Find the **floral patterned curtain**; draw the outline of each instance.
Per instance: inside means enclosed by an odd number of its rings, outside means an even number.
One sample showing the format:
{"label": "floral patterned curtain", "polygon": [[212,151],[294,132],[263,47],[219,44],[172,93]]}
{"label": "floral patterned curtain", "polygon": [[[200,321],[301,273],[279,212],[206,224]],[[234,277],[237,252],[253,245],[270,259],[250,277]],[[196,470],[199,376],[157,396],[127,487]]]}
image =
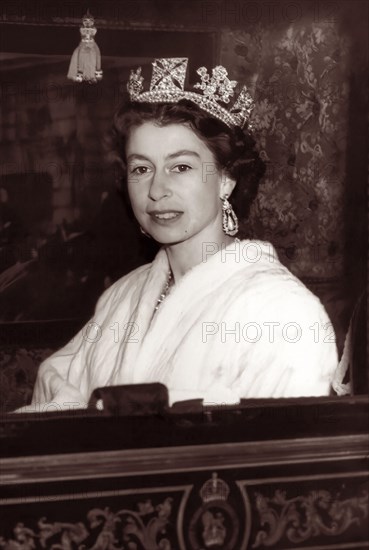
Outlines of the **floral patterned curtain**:
{"label": "floral patterned curtain", "polygon": [[267,171],[248,220],[243,222],[251,236],[271,241],[276,247],[281,260],[299,277],[337,278],[343,273],[343,256],[342,243],[344,239],[343,196],[345,182],[345,160],[349,88],[348,75],[349,40],[340,34],[335,23],[301,20],[288,26],[270,27],[260,26],[249,31],[238,30],[222,33],[221,63],[232,70],[232,76],[248,84],[256,100],[253,118],[258,146],[267,165]]}

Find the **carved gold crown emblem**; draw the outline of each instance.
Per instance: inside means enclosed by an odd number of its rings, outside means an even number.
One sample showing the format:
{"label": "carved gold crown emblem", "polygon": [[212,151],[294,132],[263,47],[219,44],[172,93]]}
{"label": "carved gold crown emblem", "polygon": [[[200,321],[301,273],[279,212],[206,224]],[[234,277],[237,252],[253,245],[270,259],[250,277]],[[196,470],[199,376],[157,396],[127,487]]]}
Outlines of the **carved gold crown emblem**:
{"label": "carved gold crown emblem", "polygon": [[212,478],[204,483],[200,491],[200,495],[204,503],[207,503],[213,501],[226,501],[228,497],[230,491],[227,483],[218,477],[217,473],[213,473]]}
{"label": "carved gold crown emblem", "polygon": [[238,97],[230,109],[225,108],[234,94],[238,81],[229,80],[227,70],[222,66],[216,66],[210,75],[205,67],[198,68],[197,73],[201,80],[192,87],[200,92],[184,90],[188,62],[188,58],[159,58],[152,63],[153,69],[149,92],[144,90],[141,66],[136,71],[132,70],[127,86],[131,101],[150,103],[176,103],[182,99],[186,99],[196,104],[203,110],[220,120],[230,127],[237,126],[243,128],[247,122],[248,129],[253,129],[249,119],[254,106],[254,102],[245,85],[242,89]]}

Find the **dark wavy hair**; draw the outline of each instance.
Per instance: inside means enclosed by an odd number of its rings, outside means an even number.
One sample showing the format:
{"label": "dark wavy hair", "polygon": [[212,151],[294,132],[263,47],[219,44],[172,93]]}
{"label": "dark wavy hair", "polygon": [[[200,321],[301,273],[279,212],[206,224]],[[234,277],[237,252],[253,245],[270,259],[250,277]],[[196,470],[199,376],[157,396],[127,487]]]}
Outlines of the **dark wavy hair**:
{"label": "dark wavy hair", "polygon": [[[212,152],[216,160],[218,169],[223,169],[237,184],[229,200],[240,218],[247,218],[251,204],[257,194],[259,183],[265,171],[265,165],[255,147],[255,141],[249,133],[238,128],[229,128],[226,124],[203,111],[195,104],[187,100],[182,100],[175,104],[164,103],[160,104],[150,103],[128,102],[122,105],[114,117],[113,124],[108,138],[110,157],[118,160],[123,170],[123,179],[125,183],[127,166],[125,152],[130,130],[146,122],[153,122],[159,126],[163,126],[176,123],[188,125]],[[128,198],[127,187],[125,184],[122,190],[125,197]]]}

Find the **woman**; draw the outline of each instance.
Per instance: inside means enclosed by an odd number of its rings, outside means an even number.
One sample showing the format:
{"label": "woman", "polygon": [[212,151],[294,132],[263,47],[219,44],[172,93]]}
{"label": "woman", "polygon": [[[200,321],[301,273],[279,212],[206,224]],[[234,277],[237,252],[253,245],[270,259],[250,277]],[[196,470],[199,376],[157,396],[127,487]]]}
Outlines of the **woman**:
{"label": "woman", "polygon": [[239,193],[238,203],[245,214],[254,196],[263,168],[250,135],[249,119],[252,106],[250,97],[244,88],[231,110],[226,107],[237,83],[228,79],[224,67],[216,67],[210,77],[204,67],[197,70],[202,80],[192,91],[183,90],[187,59],[155,60],[150,90],[144,92],[141,71],[132,73],[128,88],[131,100],[115,117],[113,133],[116,148],[126,175],[128,196],[135,216],[143,232],[162,245],[154,261],[135,270],[118,281],[105,292],[98,302],[94,317],[69,344],[46,360],[40,367],[31,407],[43,410],[86,406],[92,391],[101,386],[161,381],[168,387],[170,402],[202,397],[206,403],[237,403],[241,398],[317,396],[329,394],[337,359],[336,343],[323,340],[329,319],[319,300],[279,262],[273,247],[269,243],[236,239],[237,219],[228,198]]}

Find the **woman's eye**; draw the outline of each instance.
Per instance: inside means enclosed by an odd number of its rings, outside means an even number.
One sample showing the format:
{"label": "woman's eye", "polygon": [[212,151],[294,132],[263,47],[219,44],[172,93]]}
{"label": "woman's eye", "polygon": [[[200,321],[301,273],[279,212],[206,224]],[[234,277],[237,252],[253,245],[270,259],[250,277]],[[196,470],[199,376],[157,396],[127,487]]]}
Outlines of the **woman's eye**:
{"label": "woman's eye", "polygon": [[146,174],[149,170],[150,169],[146,166],[137,166],[135,167],[131,167],[130,169],[130,173],[132,174],[136,174],[141,175]]}
{"label": "woman's eye", "polygon": [[191,166],[184,164],[178,164],[180,165],[176,165],[172,170],[173,171],[181,173],[186,171],[191,170]]}

